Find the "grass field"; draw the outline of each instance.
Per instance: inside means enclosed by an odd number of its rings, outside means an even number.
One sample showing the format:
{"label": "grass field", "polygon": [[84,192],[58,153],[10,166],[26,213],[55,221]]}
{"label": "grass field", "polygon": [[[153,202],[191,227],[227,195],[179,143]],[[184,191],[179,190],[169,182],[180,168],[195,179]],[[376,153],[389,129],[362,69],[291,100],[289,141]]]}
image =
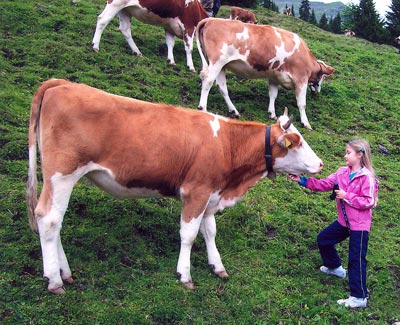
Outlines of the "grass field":
{"label": "grass field", "polygon": [[[287,176],[278,176],[274,182],[266,179],[253,188],[237,205],[217,215],[217,244],[230,277],[224,281],[212,275],[208,268],[204,242],[199,235],[192,252],[192,274],[196,289],[190,292],[176,280],[175,273],[179,250],[179,225],[180,203],[172,199],[115,200],[83,180],[74,190],[63,225],[62,239],[75,281],[62,297],[47,293],[47,283],[42,280],[42,264],[39,238],[29,229],[25,203],[25,186],[27,171],[27,132],[30,104],[33,94],[41,82],[53,77],[84,83],[117,94],[154,102],[162,102],[196,109],[200,96],[199,74],[188,72],[182,40],[176,41],[175,52],[176,67],[166,63],[166,48],[163,30],[133,21],[132,34],[144,57],[134,57],[118,29],[118,20],[114,19],[103,34],[99,53],[94,53],[90,45],[98,14],[103,10],[103,1],[26,1],[2,1],[0,8],[0,306],[0,324],[331,324],[392,324],[400,319],[400,181],[400,109],[399,57],[395,48],[328,33],[297,19],[259,9],[254,12],[260,22],[296,31],[307,43],[315,56],[335,68],[335,73],[326,80],[319,95],[307,97],[307,112],[313,131],[302,129],[293,91],[280,91],[276,104],[278,115],[286,105],[308,143],[324,161],[323,178],[344,164],[344,146],[352,137],[364,137],[371,143],[375,168],[380,181],[379,206],[375,209],[368,256],[368,284],[371,294],[367,309],[349,310],[336,304],[336,300],[348,296],[348,281],[323,276],[318,270],[321,263],[316,242],[317,233],[336,218],[334,203],[328,199],[329,193],[312,193],[291,182]],[[267,117],[268,93],[266,80],[245,80],[228,73],[228,90],[243,119],[273,123]],[[227,116],[227,108],[221,95],[213,87],[208,102],[210,111]],[[337,248],[347,265],[347,241]],[[195,67],[200,70],[200,59],[196,49],[193,53]],[[220,17],[229,17],[229,8],[222,7]],[[390,154],[382,152],[382,145]]]}

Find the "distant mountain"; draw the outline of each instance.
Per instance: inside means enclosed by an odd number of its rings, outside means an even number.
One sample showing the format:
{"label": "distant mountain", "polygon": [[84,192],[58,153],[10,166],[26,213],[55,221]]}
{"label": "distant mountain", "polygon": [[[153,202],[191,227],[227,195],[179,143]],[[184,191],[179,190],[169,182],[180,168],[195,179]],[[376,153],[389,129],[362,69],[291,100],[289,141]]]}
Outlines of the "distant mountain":
{"label": "distant mountain", "polygon": [[[319,20],[323,13],[325,13],[328,19],[335,17],[337,13],[341,13],[346,6],[346,5],[339,1],[330,3],[326,3],[315,1],[310,1],[311,10],[314,10],[317,20]],[[279,7],[279,11],[282,13],[285,7],[290,7],[294,6],[295,14],[296,17],[299,17],[299,8],[301,4],[302,0],[273,0],[275,4]]]}

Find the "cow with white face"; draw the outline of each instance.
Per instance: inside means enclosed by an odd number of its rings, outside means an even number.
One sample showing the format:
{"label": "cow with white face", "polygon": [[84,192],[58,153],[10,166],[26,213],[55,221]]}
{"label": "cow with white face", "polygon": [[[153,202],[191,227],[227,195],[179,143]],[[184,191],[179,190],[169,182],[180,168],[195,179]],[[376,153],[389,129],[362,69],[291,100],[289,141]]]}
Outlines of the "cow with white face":
{"label": "cow with white face", "polygon": [[[249,189],[266,176],[272,178],[276,173],[301,174],[314,174],[320,172],[323,164],[293,125],[287,115],[281,116],[276,124],[269,126],[254,122],[242,122],[195,110],[185,109],[168,105],[151,103],[110,94],[91,87],[62,80],[53,79],[43,83],[35,94],[32,101],[29,131],[29,168],[27,192],[29,218],[31,227],[39,232],[43,259],[44,277],[49,280],[48,289],[55,294],[64,294],[63,282],[73,283],[72,275],[61,242],[60,232],[70,196],[73,188],[80,178],[85,176],[103,190],[118,198],[162,196],[178,197],[182,202],[180,226],[181,245],[177,268],[180,281],[189,288],[193,288],[190,267],[191,248],[199,230],[205,239],[209,264],[218,277],[228,277],[215,243],[216,230],[215,213],[236,203]],[[43,185],[39,200],[37,194],[36,161],[37,157],[37,138],[39,142]]]}
{"label": "cow with white face", "polygon": [[207,100],[210,89],[215,81],[228,106],[229,112],[235,116],[240,116],[229,97],[226,80],[225,70],[229,70],[236,74],[249,79],[264,78],[269,79],[269,105],[268,110],[271,118],[276,119],[275,102],[278,92],[278,86],[282,85],[286,89],[294,89],[302,123],[305,127],[312,129],[306,114],[306,94],[308,85],[313,93],[320,92],[321,84],[325,76],[333,73],[334,69],[323,62],[315,58],[305,43],[297,34],[268,25],[262,25],[246,24],[239,21],[226,20],[213,18],[202,20],[198,25],[196,36],[198,50],[202,60],[203,67],[201,73],[202,85],[199,109],[207,111]]}
{"label": "cow with white face", "polygon": [[159,1],[143,0],[107,0],[106,7],[98,17],[96,29],[92,42],[94,51],[99,51],[99,45],[102,33],[111,20],[118,14],[120,23],[119,28],[125,38],[133,53],[141,57],[142,55],[132,38],[131,31],[131,19],[134,17],[144,23],[163,27],[165,31],[165,35],[168,52],[168,61],[171,65],[175,65],[175,61],[173,51],[175,41],[174,36],[183,39],[186,53],[187,65],[191,71],[195,71],[192,58],[193,40],[196,27],[199,21],[208,16],[203,7],[198,0],[163,0]]}

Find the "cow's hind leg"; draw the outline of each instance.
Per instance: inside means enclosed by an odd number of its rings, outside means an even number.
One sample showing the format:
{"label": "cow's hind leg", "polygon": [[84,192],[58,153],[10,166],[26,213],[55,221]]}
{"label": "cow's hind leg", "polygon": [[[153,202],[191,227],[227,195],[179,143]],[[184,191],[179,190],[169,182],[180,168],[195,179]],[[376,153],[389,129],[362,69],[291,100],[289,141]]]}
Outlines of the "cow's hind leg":
{"label": "cow's hind leg", "polygon": [[43,189],[40,196],[38,204],[35,210],[39,232],[43,261],[43,270],[44,278],[48,279],[48,290],[56,294],[64,294],[63,280],[69,284],[73,282],[71,271],[62,246],[60,234],[63,219],[73,187],[77,180],[76,175],[62,176],[56,173],[50,180],[44,181]]}
{"label": "cow's hind leg", "polygon": [[216,223],[214,215],[204,215],[200,228],[200,230],[204,238],[206,244],[208,256],[208,262],[213,272],[218,276],[222,278],[228,277],[228,275],[223,264],[215,242],[216,232]]}
{"label": "cow's hind leg", "polygon": [[221,71],[223,66],[219,64],[212,64],[205,66],[203,63],[203,67],[201,72],[200,75],[202,82],[201,94],[200,101],[198,107],[198,109],[205,111],[207,111],[207,102],[209,93],[212,86],[218,75]]}
{"label": "cow's hind leg", "polygon": [[112,19],[116,16],[120,9],[114,5],[112,4],[107,4],[105,8],[102,13],[98,16],[97,21],[95,33],[92,42],[92,47],[95,52],[99,52],[99,45],[101,38],[101,36],[104,30]]}
{"label": "cow's hind leg", "polygon": [[119,25],[119,29],[130,47],[133,53],[140,57],[143,55],[142,54],[136,45],[132,38],[131,31],[131,16],[127,13],[122,10],[118,15],[119,15],[119,19],[120,23]]}
{"label": "cow's hind leg", "polygon": [[219,91],[223,97],[228,107],[229,113],[234,117],[239,117],[240,115],[239,113],[230,99],[227,87],[226,75],[224,70],[222,69],[218,75],[216,79],[216,83]]}

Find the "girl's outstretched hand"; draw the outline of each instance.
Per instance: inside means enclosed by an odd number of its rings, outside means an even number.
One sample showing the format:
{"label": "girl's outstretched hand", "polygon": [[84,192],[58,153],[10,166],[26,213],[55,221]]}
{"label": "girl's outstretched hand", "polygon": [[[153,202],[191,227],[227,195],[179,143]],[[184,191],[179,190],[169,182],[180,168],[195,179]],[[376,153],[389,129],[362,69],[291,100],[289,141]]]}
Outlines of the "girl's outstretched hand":
{"label": "girl's outstretched hand", "polygon": [[297,175],[289,174],[289,178],[293,181],[298,182],[300,182],[300,177]]}

